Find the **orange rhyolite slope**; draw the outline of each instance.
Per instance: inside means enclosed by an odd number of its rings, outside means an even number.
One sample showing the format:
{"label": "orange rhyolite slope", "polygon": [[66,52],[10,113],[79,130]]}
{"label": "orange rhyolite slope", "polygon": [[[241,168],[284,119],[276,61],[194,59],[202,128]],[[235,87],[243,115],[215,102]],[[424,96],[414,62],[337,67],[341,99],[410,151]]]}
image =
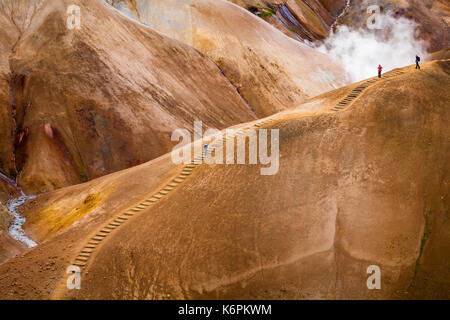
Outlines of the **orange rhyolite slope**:
{"label": "orange rhyolite slope", "polygon": [[[280,166],[277,175],[260,176],[260,165],[198,165],[180,183],[173,179],[181,174],[182,166],[175,166],[166,155],[143,165],[80,185],[66,188],[40,196],[27,206],[28,230],[42,244],[0,266],[0,298],[180,299],[185,298],[314,299],[449,298],[450,281],[449,170],[449,110],[450,60],[425,63],[420,71],[411,66],[378,81],[364,82],[327,93],[295,108],[272,116],[262,127],[279,130]],[[66,287],[66,269],[81,253],[87,262],[82,274],[82,289],[70,291]],[[372,265],[380,266],[382,274],[381,290],[367,290],[367,268]],[[331,111],[338,102],[348,98],[354,89],[363,91],[337,112]],[[115,218],[106,236],[97,236]],[[142,204],[160,191],[159,200]],[[239,127],[259,129],[254,122]],[[13,280],[18,284],[13,290],[8,286]],[[87,247],[89,242],[97,243],[92,250]],[[39,273],[40,266],[51,266]]]}
{"label": "orange rhyolite slope", "polygon": [[234,85],[239,88],[243,95],[259,116],[266,116],[293,106],[304,101],[308,98],[341,86],[347,83],[346,72],[328,56],[318,52],[306,45],[288,37],[280,31],[245,9],[224,0],[188,0],[184,1],[170,0],[114,0],[114,5],[122,11],[168,36],[174,38],[192,46],[215,61]]}
{"label": "orange rhyolite slope", "polygon": [[[2,29],[0,40],[2,46],[0,66],[0,121],[1,125],[0,171],[14,179],[17,173],[19,183],[27,193],[36,193],[78,183],[145,162],[169,151],[175,143],[171,141],[171,133],[177,128],[185,128],[192,131],[194,120],[202,120],[205,128],[222,128],[256,118],[251,109],[212,61],[191,47],[163,36],[151,29],[124,16],[101,0],[53,1],[29,1],[27,6],[11,9],[6,3],[15,6],[15,2],[3,2],[0,18]],[[72,30],[66,28],[67,8],[74,3],[81,8],[81,28]],[[28,13],[30,6],[35,9]]]}

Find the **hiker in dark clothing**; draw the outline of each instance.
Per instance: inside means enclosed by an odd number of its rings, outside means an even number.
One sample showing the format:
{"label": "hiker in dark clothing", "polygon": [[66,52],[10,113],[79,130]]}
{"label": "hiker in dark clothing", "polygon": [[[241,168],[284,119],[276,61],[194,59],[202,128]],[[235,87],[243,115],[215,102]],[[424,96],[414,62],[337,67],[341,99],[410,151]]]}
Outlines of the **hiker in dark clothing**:
{"label": "hiker in dark clothing", "polygon": [[419,66],[420,58],[417,54],[416,56],[416,69],[420,69],[420,64]]}
{"label": "hiker in dark clothing", "polygon": [[378,77],[381,78],[381,75],[383,67],[380,65],[378,67]]}

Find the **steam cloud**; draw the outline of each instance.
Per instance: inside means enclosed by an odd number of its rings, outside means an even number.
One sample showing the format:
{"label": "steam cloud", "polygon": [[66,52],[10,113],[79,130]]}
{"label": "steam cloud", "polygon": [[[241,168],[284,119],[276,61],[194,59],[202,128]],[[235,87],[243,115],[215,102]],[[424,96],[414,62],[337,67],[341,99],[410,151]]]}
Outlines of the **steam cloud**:
{"label": "steam cloud", "polygon": [[316,48],[321,52],[326,53],[336,58],[342,62],[344,67],[350,75],[352,82],[360,81],[367,78],[377,75],[377,68],[380,63],[383,67],[383,72],[408,65],[415,64],[415,55],[418,54],[422,61],[427,54],[427,43],[417,37],[418,33],[417,26],[415,22],[402,17],[396,18],[389,14],[382,15],[382,29],[378,30],[365,29],[353,30],[344,25],[338,27],[334,33],[320,45]]}

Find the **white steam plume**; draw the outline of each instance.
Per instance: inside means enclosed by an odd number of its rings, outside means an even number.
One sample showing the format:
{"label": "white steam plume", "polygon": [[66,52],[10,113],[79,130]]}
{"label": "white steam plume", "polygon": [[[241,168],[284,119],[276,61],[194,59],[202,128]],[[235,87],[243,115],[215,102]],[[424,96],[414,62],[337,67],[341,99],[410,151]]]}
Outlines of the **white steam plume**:
{"label": "white steam plume", "polygon": [[408,65],[415,64],[415,55],[417,54],[421,57],[422,61],[427,54],[427,43],[417,38],[418,30],[415,22],[402,17],[395,18],[389,14],[382,16],[383,24],[382,29],[378,30],[365,29],[353,30],[344,25],[338,27],[323,44],[316,48],[320,51],[326,53],[340,60],[354,82],[375,76],[377,73],[377,68],[380,63],[383,67],[383,72]]}

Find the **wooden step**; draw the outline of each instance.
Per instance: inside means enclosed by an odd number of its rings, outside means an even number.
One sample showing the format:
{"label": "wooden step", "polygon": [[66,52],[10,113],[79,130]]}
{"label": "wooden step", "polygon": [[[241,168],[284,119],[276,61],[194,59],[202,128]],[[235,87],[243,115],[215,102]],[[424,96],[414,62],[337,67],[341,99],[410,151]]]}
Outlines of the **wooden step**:
{"label": "wooden step", "polygon": [[83,257],[77,256],[76,260],[84,262],[87,262],[88,260],[88,258],[87,257]]}
{"label": "wooden step", "polygon": [[108,224],[115,227],[119,227],[121,224],[115,222],[111,222]]}
{"label": "wooden step", "polygon": [[73,265],[78,267],[83,268],[86,266],[86,263],[82,262],[75,262],[77,263],[73,263]]}
{"label": "wooden step", "polygon": [[101,231],[94,236],[97,237],[106,238],[107,236],[107,234],[101,233]]}

